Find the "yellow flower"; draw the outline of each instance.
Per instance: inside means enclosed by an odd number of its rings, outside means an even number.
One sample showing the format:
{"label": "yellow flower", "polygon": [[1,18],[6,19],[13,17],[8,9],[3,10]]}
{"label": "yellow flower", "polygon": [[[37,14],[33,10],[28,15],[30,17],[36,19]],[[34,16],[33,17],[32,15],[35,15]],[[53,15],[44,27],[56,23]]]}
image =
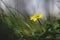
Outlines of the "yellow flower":
{"label": "yellow flower", "polygon": [[43,18],[43,14],[35,14],[29,18],[31,19],[29,20],[33,20],[34,22],[38,20],[36,19]]}

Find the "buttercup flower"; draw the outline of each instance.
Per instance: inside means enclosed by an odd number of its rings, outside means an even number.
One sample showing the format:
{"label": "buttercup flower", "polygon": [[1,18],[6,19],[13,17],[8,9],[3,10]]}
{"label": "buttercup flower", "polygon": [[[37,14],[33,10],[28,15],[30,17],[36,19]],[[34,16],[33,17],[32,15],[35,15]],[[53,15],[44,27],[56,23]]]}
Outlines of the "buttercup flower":
{"label": "buttercup flower", "polygon": [[33,20],[34,22],[38,20],[36,19],[43,18],[43,14],[35,14],[29,18],[31,19],[29,20]]}

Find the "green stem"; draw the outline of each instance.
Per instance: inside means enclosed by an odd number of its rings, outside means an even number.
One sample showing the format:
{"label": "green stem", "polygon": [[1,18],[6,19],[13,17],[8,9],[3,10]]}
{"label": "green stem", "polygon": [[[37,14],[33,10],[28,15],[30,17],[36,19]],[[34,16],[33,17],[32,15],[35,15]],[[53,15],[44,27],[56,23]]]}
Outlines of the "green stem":
{"label": "green stem", "polygon": [[38,18],[38,22],[42,25],[42,24]]}

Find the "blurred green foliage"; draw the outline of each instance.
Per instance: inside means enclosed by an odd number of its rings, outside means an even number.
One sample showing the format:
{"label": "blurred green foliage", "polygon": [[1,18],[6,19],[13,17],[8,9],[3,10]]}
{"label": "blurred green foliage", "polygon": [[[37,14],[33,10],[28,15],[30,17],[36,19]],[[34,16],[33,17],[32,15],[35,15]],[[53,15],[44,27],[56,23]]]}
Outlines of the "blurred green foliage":
{"label": "blurred green foliage", "polygon": [[60,19],[54,18],[56,17],[52,17],[48,20],[45,20],[41,26],[38,21],[36,22],[31,21],[29,16],[26,12],[22,13],[10,10],[11,9],[7,9],[9,10],[6,14],[3,9],[0,9],[0,33],[1,37],[0,35],[0,40],[48,40],[46,39],[51,40],[53,40],[51,39],[56,40],[60,38]]}

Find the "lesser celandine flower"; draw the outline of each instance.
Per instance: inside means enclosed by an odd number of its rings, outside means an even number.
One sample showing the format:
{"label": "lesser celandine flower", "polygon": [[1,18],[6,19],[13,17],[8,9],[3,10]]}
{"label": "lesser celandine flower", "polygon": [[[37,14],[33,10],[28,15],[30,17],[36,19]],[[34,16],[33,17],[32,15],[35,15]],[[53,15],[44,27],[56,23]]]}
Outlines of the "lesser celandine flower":
{"label": "lesser celandine flower", "polygon": [[43,14],[35,14],[29,18],[31,19],[29,20],[33,20],[34,22],[38,20],[37,19],[43,18]]}

